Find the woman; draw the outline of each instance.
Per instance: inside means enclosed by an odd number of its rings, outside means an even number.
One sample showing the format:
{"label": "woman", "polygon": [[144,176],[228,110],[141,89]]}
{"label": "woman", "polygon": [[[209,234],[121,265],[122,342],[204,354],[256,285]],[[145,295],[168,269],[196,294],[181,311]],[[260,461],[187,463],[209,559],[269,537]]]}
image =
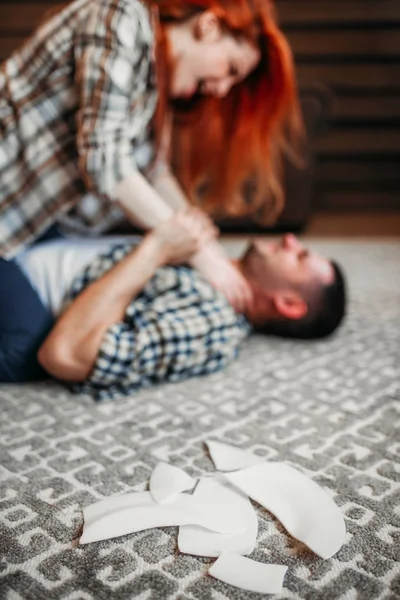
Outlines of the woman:
{"label": "woman", "polygon": [[[165,0],[142,2],[135,0],[77,0],[47,22],[0,68],[0,380],[21,380],[36,373],[35,351],[49,328],[49,317],[20,271],[15,260],[21,251],[57,225],[64,231],[95,235],[112,228],[124,215],[144,229],[152,229],[192,200],[198,185],[207,185],[209,205],[229,206],[249,175],[279,198],[281,192],[278,175],[280,152],[293,148],[293,139],[301,130],[291,55],[286,41],[278,29],[268,0]],[[218,243],[210,241],[192,258],[191,263],[228,298],[237,310],[243,310],[251,298],[247,284],[232,267]],[[186,193],[182,192],[169,167],[172,125],[179,170]],[[260,194],[255,194],[254,209],[260,206]]]}

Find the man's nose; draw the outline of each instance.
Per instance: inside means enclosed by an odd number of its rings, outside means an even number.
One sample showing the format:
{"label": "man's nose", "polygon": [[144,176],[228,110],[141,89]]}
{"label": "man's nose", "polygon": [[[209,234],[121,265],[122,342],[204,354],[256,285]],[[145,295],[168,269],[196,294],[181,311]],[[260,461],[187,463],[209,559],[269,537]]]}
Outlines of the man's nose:
{"label": "man's nose", "polygon": [[301,249],[301,244],[297,238],[292,234],[286,234],[283,238],[283,245],[284,249],[288,250],[292,250],[292,251]]}

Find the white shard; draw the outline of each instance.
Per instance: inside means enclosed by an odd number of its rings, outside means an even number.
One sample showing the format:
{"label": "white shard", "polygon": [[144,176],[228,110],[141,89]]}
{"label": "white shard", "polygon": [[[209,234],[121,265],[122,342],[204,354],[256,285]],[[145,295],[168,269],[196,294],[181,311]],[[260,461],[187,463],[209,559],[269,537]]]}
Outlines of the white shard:
{"label": "white shard", "polygon": [[279,594],[282,590],[284,577],[288,568],[282,565],[268,564],[261,563],[231,552],[223,552],[209,570],[209,574],[223,582],[242,589],[263,594]]}
{"label": "white shard", "polygon": [[346,532],[344,519],[341,511],[328,494],[315,482],[294,468],[283,463],[271,462],[251,467],[234,473],[225,474],[224,477],[239,489],[272,513],[278,518],[289,533],[307,546],[318,555],[326,560],[336,554],[343,544]]}
{"label": "white shard", "polygon": [[222,471],[233,471],[246,468],[252,466],[265,462],[266,459],[257,456],[252,453],[224,443],[212,441],[205,441],[211,457],[217,470]]}
{"label": "white shard", "polygon": [[204,507],[205,512],[222,513],[232,521],[233,528],[240,518],[244,531],[237,534],[220,534],[192,525],[183,525],[179,529],[178,545],[180,552],[199,556],[216,557],[226,550],[230,550],[240,554],[250,554],[254,549],[256,542],[258,527],[257,514],[247,496],[243,494],[228,483],[217,479],[203,478],[199,482],[192,496]]}
{"label": "white shard", "polygon": [[151,473],[149,489],[154,500],[158,503],[163,503],[173,499],[180,493],[193,488],[197,481],[180,468],[160,461],[156,466]]}
{"label": "white shard", "polygon": [[237,533],[243,530],[243,525],[237,522],[233,528],[230,519],[220,514],[215,516],[212,512],[207,514],[203,507],[189,494],[180,494],[173,501],[161,505],[154,501],[150,492],[134,492],[105,499],[83,508],[84,522],[83,534],[80,539],[80,544],[84,544],[109,539],[155,527],[174,526],[193,524],[221,533]]}

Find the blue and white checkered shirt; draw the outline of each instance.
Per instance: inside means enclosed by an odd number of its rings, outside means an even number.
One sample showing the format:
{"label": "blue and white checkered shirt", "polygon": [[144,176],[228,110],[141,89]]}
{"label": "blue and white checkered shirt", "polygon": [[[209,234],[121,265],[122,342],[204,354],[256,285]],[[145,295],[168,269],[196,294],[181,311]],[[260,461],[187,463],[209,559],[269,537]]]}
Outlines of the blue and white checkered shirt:
{"label": "blue and white checkered shirt", "polygon": [[[237,315],[223,295],[219,293],[194,270],[185,266],[160,268],[138,296],[127,307],[124,320],[111,326],[104,336],[94,368],[87,381],[74,385],[74,390],[80,393],[87,393],[99,400],[129,394],[141,388],[165,381],[176,382],[190,377],[214,372],[220,370],[237,357],[241,342],[250,334],[251,328],[244,316]],[[113,247],[111,251],[99,257],[74,280],[67,301],[72,300],[88,285],[99,278],[130,251],[133,246],[124,244]]]}

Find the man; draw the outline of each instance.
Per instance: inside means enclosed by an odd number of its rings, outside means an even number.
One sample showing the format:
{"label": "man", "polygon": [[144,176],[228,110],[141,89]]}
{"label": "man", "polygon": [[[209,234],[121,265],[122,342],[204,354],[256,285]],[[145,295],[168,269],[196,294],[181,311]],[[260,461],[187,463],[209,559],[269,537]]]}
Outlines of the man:
{"label": "man", "polygon": [[[233,262],[250,284],[253,296],[244,314],[236,314],[226,299],[192,269],[182,264],[215,232],[210,225],[190,212],[176,214],[171,220],[147,234],[139,244],[125,243],[115,245],[115,240],[103,239],[91,248],[92,255],[68,242],[57,242],[59,256],[64,257],[64,267],[53,258],[58,254],[54,245],[51,251],[53,270],[46,268],[45,248],[35,249],[21,261],[21,266],[34,284],[40,288],[43,301],[61,315],[39,351],[39,361],[48,373],[61,380],[73,383],[76,391],[89,393],[97,399],[115,397],[163,381],[178,381],[191,376],[214,372],[222,368],[237,356],[241,343],[253,330],[265,333],[307,339],[324,337],[332,333],[342,321],[345,311],[345,284],[339,266],[305,249],[294,235],[285,235],[280,243],[257,239],[250,244],[241,258]],[[87,265],[73,281],[66,284],[64,273],[74,273],[84,254]],[[61,312],[60,295],[65,295],[70,305]],[[66,295],[61,290],[68,287]]]}

